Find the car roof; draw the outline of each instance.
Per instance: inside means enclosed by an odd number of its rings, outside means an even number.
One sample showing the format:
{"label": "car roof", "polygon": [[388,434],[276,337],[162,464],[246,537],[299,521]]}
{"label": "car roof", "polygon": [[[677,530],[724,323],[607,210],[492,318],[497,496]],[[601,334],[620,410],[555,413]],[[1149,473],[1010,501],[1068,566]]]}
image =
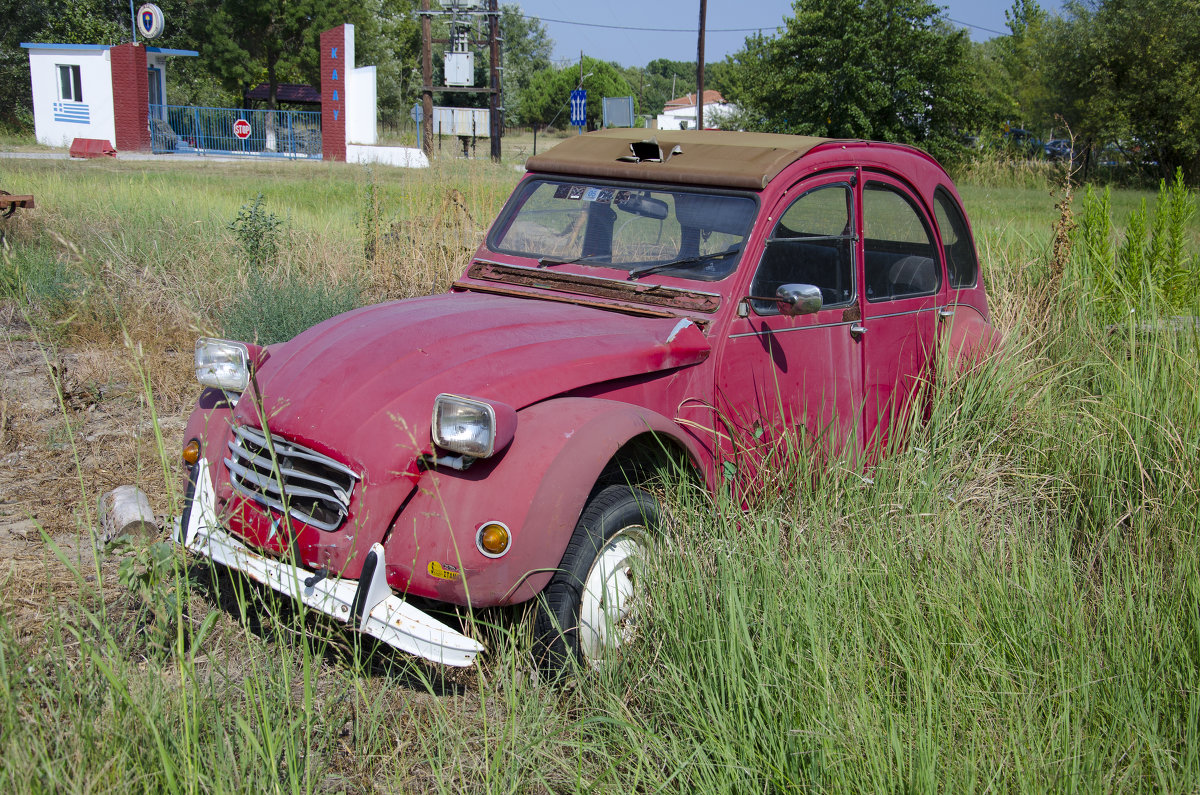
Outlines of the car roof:
{"label": "car roof", "polygon": [[[706,130],[660,131],[641,129],[610,129],[567,138],[546,152],[529,158],[526,163],[527,171],[534,172],[761,190],[786,167],[822,144],[833,143],[835,139],[780,134]],[[653,154],[654,146],[640,147],[641,142],[655,142],[662,157],[659,161],[646,159],[646,148]],[[635,159],[634,144],[642,158]],[[843,144],[860,142],[838,141]]]}

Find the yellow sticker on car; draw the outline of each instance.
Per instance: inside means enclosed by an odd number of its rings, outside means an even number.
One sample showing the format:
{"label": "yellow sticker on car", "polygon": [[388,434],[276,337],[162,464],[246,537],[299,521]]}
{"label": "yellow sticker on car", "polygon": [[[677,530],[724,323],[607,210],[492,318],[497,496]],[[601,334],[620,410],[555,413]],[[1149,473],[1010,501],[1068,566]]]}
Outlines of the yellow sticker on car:
{"label": "yellow sticker on car", "polygon": [[456,567],[451,565],[444,565],[436,561],[431,561],[428,566],[428,573],[432,576],[436,578],[448,580],[455,580],[459,578],[460,574]]}

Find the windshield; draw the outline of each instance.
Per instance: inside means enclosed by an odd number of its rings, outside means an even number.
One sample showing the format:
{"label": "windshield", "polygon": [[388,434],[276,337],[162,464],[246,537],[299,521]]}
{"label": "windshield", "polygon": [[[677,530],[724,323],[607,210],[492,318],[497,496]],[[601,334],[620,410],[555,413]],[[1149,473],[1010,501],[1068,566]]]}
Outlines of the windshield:
{"label": "windshield", "polygon": [[748,195],[704,193],[677,188],[629,188],[594,182],[537,178],[523,182],[504,216],[489,235],[489,246],[495,251],[537,259],[542,266],[572,263],[618,268],[637,275],[655,273],[703,281],[720,280],[735,270],[758,204]]}

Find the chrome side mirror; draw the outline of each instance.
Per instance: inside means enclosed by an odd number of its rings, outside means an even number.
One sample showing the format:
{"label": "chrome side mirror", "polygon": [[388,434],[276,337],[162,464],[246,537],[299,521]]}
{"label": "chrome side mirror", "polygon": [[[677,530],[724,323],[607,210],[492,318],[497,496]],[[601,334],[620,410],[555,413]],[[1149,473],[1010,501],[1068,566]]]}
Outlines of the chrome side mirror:
{"label": "chrome side mirror", "polygon": [[820,288],[810,284],[794,284],[790,283],[781,285],[777,290],[775,297],[780,314],[788,316],[794,316],[810,314],[819,311],[823,304]]}

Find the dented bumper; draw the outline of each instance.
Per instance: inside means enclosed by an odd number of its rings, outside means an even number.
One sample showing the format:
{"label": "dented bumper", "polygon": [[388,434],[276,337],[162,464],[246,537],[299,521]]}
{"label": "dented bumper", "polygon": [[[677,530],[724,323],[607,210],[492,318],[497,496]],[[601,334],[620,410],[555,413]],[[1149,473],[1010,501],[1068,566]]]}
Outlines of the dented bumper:
{"label": "dented bumper", "polygon": [[216,515],[216,498],[207,462],[201,458],[196,467],[194,493],[189,496],[183,516],[176,530],[174,540],[186,548],[237,571],[394,648],[439,664],[462,667],[470,665],[484,646],[431,617],[393,594],[386,581],[384,551],[380,544],[374,544],[364,563],[361,579],[320,578],[304,568],[258,554],[223,528]]}

